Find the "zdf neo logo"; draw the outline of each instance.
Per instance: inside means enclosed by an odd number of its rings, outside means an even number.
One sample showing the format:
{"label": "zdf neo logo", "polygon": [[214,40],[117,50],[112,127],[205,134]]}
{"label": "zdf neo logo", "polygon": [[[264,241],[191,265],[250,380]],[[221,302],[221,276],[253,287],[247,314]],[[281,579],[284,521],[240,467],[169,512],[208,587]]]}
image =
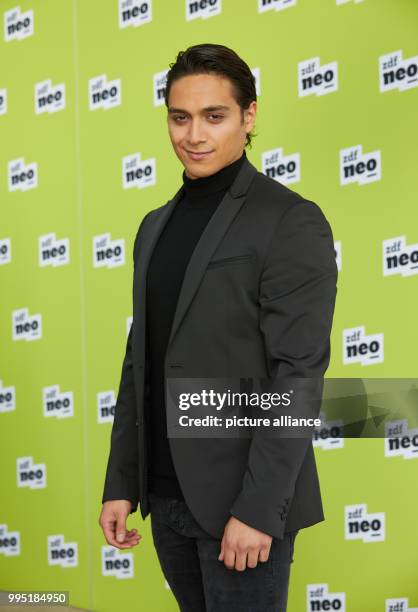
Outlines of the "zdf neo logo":
{"label": "zdf neo logo", "polygon": [[101,546],[102,554],[102,576],[113,576],[119,579],[132,578],[134,574],[133,561],[133,553],[120,553],[114,546]]}
{"label": "zdf neo logo", "polygon": [[0,554],[3,554],[5,556],[13,556],[20,555],[20,532],[16,531],[8,531],[8,528],[6,524],[0,524]]}
{"label": "zdf neo logo", "polygon": [[352,147],[340,150],[340,184],[345,185],[355,183],[362,185],[376,181],[381,180],[381,153],[379,150],[367,153],[362,153],[362,145],[357,145]]}
{"label": "zdf neo logo", "polygon": [[307,603],[306,608],[307,612],[333,611],[346,612],[346,601],[344,592],[336,593],[332,593],[328,591],[328,584],[307,584]]}
{"label": "zdf neo logo", "polygon": [[22,458],[17,458],[17,487],[27,487],[33,489],[46,488],[46,463],[34,464],[32,457],[24,457]]}
{"label": "zdf neo logo", "polygon": [[35,84],[35,114],[54,113],[64,109],[66,104],[65,99],[65,84],[63,83],[53,86],[51,79]]}
{"label": "zdf neo logo", "polygon": [[406,245],[406,236],[400,236],[383,240],[383,276],[390,276],[399,274],[405,277],[418,274],[418,244]]}
{"label": "zdf neo logo", "polygon": [[271,10],[280,11],[293,6],[296,6],[297,0],[258,0],[258,12],[263,13]]}
{"label": "zdf neo logo", "polygon": [[74,567],[78,566],[78,546],[77,542],[70,542],[66,543],[64,540],[64,535],[54,535],[48,536],[48,565],[58,565],[64,568],[69,567]]}
{"label": "zdf neo logo", "polygon": [[186,0],[186,20],[189,21],[198,18],[206,19],[221,13],[221,0]]}
{"label": "zdf neo logo", "polygon": [[106,423],[112,423],[115,415],[116,401],[114,390],[97,393],[97,403],[98,417],[97,421],[99,424]]}
{"label": "zdf neo logo", "polygon": [[343,361],[344,365],[348,365],[358,363],[364,366],[377,363],[382,363],[384,359],[384,335],[381,333],[366,335],[364,326],[357,327],[343,330]]}
{"label": "zdf neo logo", "polygon": [[399,598],[393,598],[385,600],[385,612],[418,612],[418,607],[409,608],[409,599],[406,597],[401,597]]}
{"label": "zdf neo logo", "polygon": [[4,13],[4,36],[5,42],[9,42],[13,40],[21,40],[33,34],[34,30],[34,19],[33,10],[29,10],[25,12],[21,12],[20,7],[16,7]]}
{"label": "zdf neo logo", "polygon": [[286,184],[296,183],[300,181],[300,153],[295,153],[285,156],[282,148],[278,148],[262,153],[262,172],[267,176],[281,183]]}
{"label": "zdf neo logo", "polygon": [[11,238],[9,237],[5,237],[7,238],[0,239],[0,265],[6,264],[11,262],[12,258],[11,253]]}
{"label": "zdf neo logo", "polygon": [[320,57],[316,57],[303,61],[298,64],[298,89],[299,97],[305,97],[309,95],[313,95],[320,96],[337,91],[338,87],[338,65],[336,61],[320,66]]}
{"label": "zdf neo logo", "polygon": [[97,268],[100,267],[104,267],[111,268],[123,265],[125,264],[125,243],[124,239],[119,239],[112,241],[110,232],[105,234],[93,237],[93,266]]}
{"label": "zdf neo logo", "polygon": [[121,104],[121,82],[119,78],[108,82],[106,75],[100,75],[89,80],[89,110],[105,109],[106,110],[112,108]]}
{"label": "zdf neo logo", "polygon": [[136,153],[131,155],[125,156],[122,160],[123,184],[124,189],[136,188],[141,189],[156,184],[156,162],[155,158],[150,158],[145,160],[141,160],[141,153]]}
{"label": "zdf neo logo", "polygon": [[394,421],[385,423],[385,457],[403,456],[404,459],[418,459],[418,428],[409,429],[407,419],[401,419],[403,420]]}
{"label": "zdf neo logo", "polygon": [[10,192],[17,191],[25,191],[38,187],[38,169],[36,161],[25,165],[24,158],[18,158],[20,159],[11,160],[8,164],[8,189]]}
{"label": "zdf neo logo", "polygon": [[344,448],[344,422],[340,419],[327,422],[325,413],[320,410],[319,417],[321,424],[318,428],[316,425],[313,429],[312,443],[314,447],[319,447],[325,450],[340,448]]}
{"label": "zdf neo logo", "polygon": [[385,512],[367,513],[367,504],[359,504],[355,505],[345,506],[345,540],[361,540],[366,543],[380,541],[384,541],[385,537]]}
{"label": "zdf neo logo", "polygon": [[2,88],[1,90],[0,88],[0,115],[6,114],[7,112],[7,90],[6,88]]}
{"label": "zdf neo logo", "polygon": [[153,101],[155,107],[163,106],[165,102],[165,98],[166,86],[168,70],[163,70],[153,75]]}
{"label": "zdf neo logo", "polygon": [[42,323],[41,314],[29,315],[29,311],[28,308],[25,308],[12,311],[12,336],[13,340],[23,340],[30,341],[40,339],[42,336]]}
{"label": "zdf neo logo", "polygon": [[151,22],[152,18],[152,0],[143,1],[141,0],[119,0],[119,27],[123,29],[130,26],[135,27]]}
{"label": "zdf neo logo", "polygon": [[14,411],[16,408],[16,404],[15,399],[16,395],[15,386],[3,387],[3,382],[4,381],[0,380],[0,413]]}
{"label": "zdf neo logo", "polygon": [[57,240],[54,232],[39,237],[38,248],[39,262],[39,266],[42,267],[50,266],[55,267],[67,264],[69,263],[69,238],[65,238]]}
{"label": "zdf neo logo", "polygon": [[404,60],[402,58],[402,50],[390,53],[379,58],[379,74],[380,92],[386,92],[392,90],[404,91],[418,86],[418,55]]}
{"label": "zdf neo logo", "polygon": [[42,391],[43,395],[43,413],[44,417],[53,417],[62,418],[74,416],[74,406],[73,391],[61,392],[59,385],[53,385],[48,387],[44,387]]}

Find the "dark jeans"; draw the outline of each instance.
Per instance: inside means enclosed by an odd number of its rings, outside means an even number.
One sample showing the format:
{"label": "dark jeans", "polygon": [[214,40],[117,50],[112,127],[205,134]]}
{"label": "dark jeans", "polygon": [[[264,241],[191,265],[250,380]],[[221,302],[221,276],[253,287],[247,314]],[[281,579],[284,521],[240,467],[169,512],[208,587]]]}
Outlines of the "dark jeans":
{"label": "dark jeans", "polygon": [[221,540],[215,538],[203,530],[194,518],[185,502],[173,499],[163,499],[150,492],[151,528],[155,547],[163,573],[179,605],[181,612],[286,612],[290,571],[293,560],[294,543],[298,530],[286,533],[281,541],[273,536],[268,561],[258,562],[255,568],[247,568],[242,571],[227,568],[223,561],[217,560],[221,550]]}

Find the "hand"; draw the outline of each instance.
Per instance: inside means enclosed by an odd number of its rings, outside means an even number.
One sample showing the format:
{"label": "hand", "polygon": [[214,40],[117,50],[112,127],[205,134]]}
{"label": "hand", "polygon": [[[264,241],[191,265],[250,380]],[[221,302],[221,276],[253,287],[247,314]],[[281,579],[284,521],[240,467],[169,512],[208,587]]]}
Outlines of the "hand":
{"label": "hand", "polygon": [[113,546],[121,549],[130,548],[137,545],[142,536],[138,534],[136,529],[126,531],[126,520],[132,508],[132,503],[128,500],[112,500],[104,502],[99,519],[99,524],[102,528],[106,541]]}
{"label": "hand", "polygon": [[257,566],[258,561],[263,562],[268,560],[272,540],[272,536],[249,526],[232,515],[226,524],[221,544],[221,552],[218,558],[220,561],[224,560],[225,566],[229,569],[235,569],[239,571],[245,570],[247,566],[252,568]]}

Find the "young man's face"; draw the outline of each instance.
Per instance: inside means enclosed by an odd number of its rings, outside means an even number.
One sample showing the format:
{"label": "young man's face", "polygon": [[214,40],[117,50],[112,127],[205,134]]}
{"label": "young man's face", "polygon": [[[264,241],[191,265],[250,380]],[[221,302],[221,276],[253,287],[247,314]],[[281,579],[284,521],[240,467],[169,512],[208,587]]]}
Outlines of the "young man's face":
{"label": "young man's face", "polygon": [[186,175],[192,179],[211,175],[241,157],[245,146],[246,134],[250,132],[255,122],[256,102],[252,102],[244,112],[244,119],[242,119],[240,107],[232,95],[232,84],[230,80],[215,74],[199,74],[182,77],[173,82],[170,90],[167,122],[170,138],[177,156],[185,168]]}

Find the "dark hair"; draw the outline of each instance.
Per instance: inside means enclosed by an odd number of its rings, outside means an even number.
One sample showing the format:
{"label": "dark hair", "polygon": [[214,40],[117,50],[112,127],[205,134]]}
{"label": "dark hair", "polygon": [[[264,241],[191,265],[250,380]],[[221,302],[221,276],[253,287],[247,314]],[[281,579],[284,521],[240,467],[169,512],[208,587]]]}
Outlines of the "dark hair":
{"label": "dark hair", "polygon": [[[232,84],[232,94],[241,109],[241,115],[243,119],[243,111],[248,108],[251,102],[257,100],[255,83],[255,79],[248,65],[231,49],[223,45],[207,43],[192,46],[178,53],[176,61],[169,64],[165,93],[165,103],[168,109],[169,93],[173,82],[181,77],[194,74],[204,74],[214,73],[229,79]],[[245,146],[251,145],[251,138],[257,134],[251,133],[247,135]]]}

